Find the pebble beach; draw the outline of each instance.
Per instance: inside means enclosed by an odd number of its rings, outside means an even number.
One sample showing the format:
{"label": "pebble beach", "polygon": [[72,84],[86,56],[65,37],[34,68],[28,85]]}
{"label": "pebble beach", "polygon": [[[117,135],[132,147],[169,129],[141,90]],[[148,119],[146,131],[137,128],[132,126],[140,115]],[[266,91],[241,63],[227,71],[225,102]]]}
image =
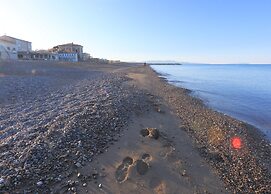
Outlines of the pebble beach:
{"label": "pebble beach", "polygon": [[[170,85],[148,66],[141,64],[122,63],[118,64],[92,64],[84,63],[72,64],[45,62],[0,62],[0,182],[0,193],[177,193],[181,191],[189,193],[268,193],[271,189],[271,168],[270,164],[271,148],[270,142],[254,127],[208,108],[199,100],[189,95],[190,91]],[[237,137],[242,141],[237,150],[232,144],[233,137]],[[165,173],[164,178],[158,175],[159,168]],[[203,181],[198,178],[207,176]],[[179,185],[180,181],[184,186]]]}

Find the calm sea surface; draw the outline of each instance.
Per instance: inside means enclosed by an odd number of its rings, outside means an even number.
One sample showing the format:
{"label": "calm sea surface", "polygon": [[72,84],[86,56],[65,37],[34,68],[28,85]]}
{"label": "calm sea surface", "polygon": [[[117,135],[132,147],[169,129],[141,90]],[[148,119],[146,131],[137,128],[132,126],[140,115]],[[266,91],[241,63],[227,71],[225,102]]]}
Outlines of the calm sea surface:
{"label": "calm sea surface", "polygon": [[189,89],[193,91],[193,95],[202,99],[206,102],[207,105],[214,109],[251,124],[257,127],[265,133],[271,141],[271,65],[248,65],[244,64],[240,65],[205,65],[201,64],[193,65],[188,64],[179,66],[173,65],[169,65],[165,66],[161,65],[152,65],[152,68],[163,76],[172,84]]}

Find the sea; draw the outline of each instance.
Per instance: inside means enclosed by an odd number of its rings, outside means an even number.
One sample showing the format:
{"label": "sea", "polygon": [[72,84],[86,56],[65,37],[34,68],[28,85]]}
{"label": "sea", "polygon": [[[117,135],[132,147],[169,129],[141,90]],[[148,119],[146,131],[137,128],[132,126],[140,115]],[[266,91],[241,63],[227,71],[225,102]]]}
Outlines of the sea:
{"label": "sea", "polygon": [[255,126],[259,129],[266,135],[267,139],[271,140],[271,65],[266,64],[200,64],[184,64],[182,65],[151,65],[152,68],[163,77],[167,79],[169,83],[179,87],[186,88],[192,91],[191,94],[192,95],[203,100],[207,106],[215,110],[223,113]]}

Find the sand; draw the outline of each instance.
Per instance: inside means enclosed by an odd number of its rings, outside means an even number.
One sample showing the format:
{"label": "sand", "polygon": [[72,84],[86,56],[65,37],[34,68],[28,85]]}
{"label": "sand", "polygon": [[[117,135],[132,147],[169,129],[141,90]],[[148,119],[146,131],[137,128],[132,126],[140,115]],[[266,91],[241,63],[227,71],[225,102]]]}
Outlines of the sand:
{"label": "sand", "polygon": [[[117,78],[118,82],[111,81],[104,87],[111,87],[120,91],[112,93],[113,103],[118,97],[113,94],[120,95],[121,91],[130,93],[129,100],[121,102],[118,110],[125,114],[122,127],[115,132],[109,131],[109,139],[97,152],[93,152],[91,157],[86,153],[89,158],[83,165],[66,165],[63,169],[61,179],[47,183],[43,180],[33,179],[28,188],[17,186],[3,187],[2,191],[12,192],[14,188],[18,193],[23,191],[45,193],[165,193],[250,193],[254,192],[267,193],[271,190],[270,165],[270,143],[253,127],[210,109],[204,105],[201,101],[190,96],[188,90],[171,86],[162,79],[149,67],[142,64],[129,64],[125,63],[115,64],[92,64],[82,63],[75,67],[71,64],[56,64],[57,67],[65,68],[70,67],[90,73],[102,73],[108,80]],[[233,148],[231,144],[231,137],[241,137],[242,145],[240,149]],[[82,140],[83,144],[93,141],[91,136]],[[111,110],[106,107],[100,107],[102,111]],[[86,125],[91,128],[93,120]],[[102,81],[95,78],[97,85]],[[110,126],[106,127],[101,130],[109,130]],[[62,159],[71,160],[68,156]],[[102,136],[107,136],[107,133],[102,133]],[[77,147],[69,149],[76,151]],[[97,92],[94,88],[89,91]],[[83,118],[88,120],[90,116]],[[61,163],[62,158],[57,161]],[[87,103],[87,98],[83,100]],[[83,145],[83,149],[88,150]],[[107,100],[103,101],[106,105]]]}
{"label": "sand", "polygon": [[[180,127],[179,119],[166,107],[161,104],[162,113],[156,111],[156,105],[145,114],[134,117],[132,122],[122,134],[118,142],[114,143],[105,153],[97,157],[92,163],[81,169],[79,171],[83,176],[97,171],[99,178],[95,181],[88,182],[86,187],[79,185],[76,190],[80,193],[166,193],[226,193],[224,186],[215,173],[199,154],[194,147],[189,137]],[[158,140],[149,136],[143,136],[139,133],[141,129],[149,129],[154,128],[159,130],[160,134]],[[127,165],[127,169],[119,168],[124,164],[127,157],[131,158],[134,163]],[[75,180],[77,175],[70,178]],[[99,189],[99,184],[104,185]],[[143,161],[143,165],[137,164]]]}

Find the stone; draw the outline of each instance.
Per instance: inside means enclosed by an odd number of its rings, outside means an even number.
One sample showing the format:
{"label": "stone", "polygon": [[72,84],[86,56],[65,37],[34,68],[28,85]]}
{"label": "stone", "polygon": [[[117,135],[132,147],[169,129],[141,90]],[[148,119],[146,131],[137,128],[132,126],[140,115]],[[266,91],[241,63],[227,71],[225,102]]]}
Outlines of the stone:
{"label": "stone", "polygon": [[76,192],[76,188],[75,187],[71,187],[71,191]]}
{"label": "stone", "polygon": [[215,152],[213,153],[209,153],[209,159],[220,163],[223,162],[224,162],[224,160],[221,154],[217,152],[218,153]]}
{"label": "stone", "polygon": [[5,185],[5,180],[2,178],[0,178],[0,188],[3,188]]}
{"label": "stone", "polygon": [[97,179],[98,177],[98,173],[93,173],[92,175],[93,179]]}
{"label": "stone", "polygon": [[58,182],[60,182],[62,180],[61,177],[57,177],[55,180]]}
{"label": "stone", "polygon": [[82,147],[82,141],[80,139],[77,144],[78,147]]}
{"label": "stone", "polygon": [[[19,131],[19,127],[27,125],[28,132],[25,136],[19,135],[14,135],[7,143],[0,145],[1,165],[0,174],[4,176],[1,180],[1,187],[9,189],[18,188],[18,193],[22,193],[24,188],[30,188],[30,193],[37,193],[42,189],[47,191],[49,185],[65,180],[73,175],[79,180],[81,185],[91,179],[95,181],[106,175],[96,174],[93,177],[90,173],[87,179],[76,177],[78,172],[88,161],[92,161],[92,157],[108,150],[108,146],[110,141],[116,142],[123,134],[121,130],[123,127],[128,125],[131,114],[129,110],[142,111],[151,107],[150,103],[145,103],[146,98],[143,92],[136,89],[130,91],[129,87],[124,87],[121,83],[126,80],[125,76],[102,74],[102,76],[97,76],[97,79],[85,80],[81,83],[77,85],[71,84],[67,89],[52,91],[49,96],[45,96],[41,98],[34,97],[30,104],[21,104],[22,107],[13,106],[2,110],[19,113],[10,115],[15,118],[9,118],[0,124],[0,130],[4,129],[15,134]],[[133,158],[125,158],[123,162],[127,166],[133,164]],[[74,182],[70,181],[68,188],[75,187]],[[9,187],[7,176],[11,176],[12,180]],[[23,179],[27,179],[26,184],[21,184]],[[59,172],[63,173],[63,177],[57,176]],[[150,133],[145,128],[146,136]],[[18,118],[18,123],[13,121]],[[28,87],[38,89],[38,87]],[[18,91],[18,96],[22,93]],[[17,157],[13,156],[15,152]],[[61,106],[54,106],[57,104]]]}
{"label": "stone", "polygon": [[74,165],[78,168],[82,167],[81,163],[78,162]]}
{"label": "stone", "polygon": [[4,184],[5,180],[2,178],[0,178],[0,184]]}
{"label": "stone", "polygon": [[43,182],[41,181],[39,181],[35,184],[39,187],[41,187],[43,184]]}
{"label": "stone", "polygon": [[72,187],[75,186],[75,181],[69,180],[68,181],[68,185]]}

